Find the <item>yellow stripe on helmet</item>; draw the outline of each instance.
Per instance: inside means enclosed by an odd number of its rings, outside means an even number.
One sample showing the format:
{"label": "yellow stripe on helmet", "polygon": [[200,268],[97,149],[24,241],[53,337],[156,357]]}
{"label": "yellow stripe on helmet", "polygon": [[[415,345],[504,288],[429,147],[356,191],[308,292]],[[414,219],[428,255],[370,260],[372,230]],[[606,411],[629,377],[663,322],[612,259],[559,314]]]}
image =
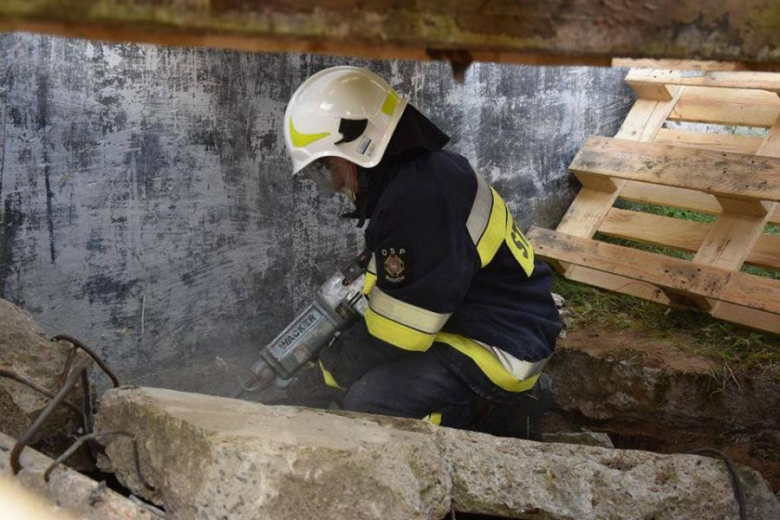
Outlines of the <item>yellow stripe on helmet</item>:
{"label": "yellow stripe on helmet", "polygon": [[394,90],[390,90],[387,95],[385,99],[381,108],[382,112],[391,117],[394,113],[399,100],[398,95]]}
{"label": "yellow stripe on helmet", "polygon": [[289,125],[291,140],[294,146],[299,148],[304,147],[323,138],[330,136],[330,132],[326,132],[307,134],[299,132],[294,126],[292,118],[289,118]]}

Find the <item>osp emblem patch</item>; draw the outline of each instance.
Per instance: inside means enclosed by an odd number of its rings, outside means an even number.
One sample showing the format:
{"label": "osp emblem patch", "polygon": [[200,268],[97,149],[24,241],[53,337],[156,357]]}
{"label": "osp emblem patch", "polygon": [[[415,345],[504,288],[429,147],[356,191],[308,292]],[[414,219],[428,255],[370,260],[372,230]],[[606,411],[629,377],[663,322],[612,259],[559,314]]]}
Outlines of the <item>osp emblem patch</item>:
{"label": "osp emblem patch", "polygon": [[380,254],[383,259],[384,275],[384,279],[390,283],[401,283],[407,279],[408,271],[408,258],[407,251],[403,248],[390,247],[381,250]]}

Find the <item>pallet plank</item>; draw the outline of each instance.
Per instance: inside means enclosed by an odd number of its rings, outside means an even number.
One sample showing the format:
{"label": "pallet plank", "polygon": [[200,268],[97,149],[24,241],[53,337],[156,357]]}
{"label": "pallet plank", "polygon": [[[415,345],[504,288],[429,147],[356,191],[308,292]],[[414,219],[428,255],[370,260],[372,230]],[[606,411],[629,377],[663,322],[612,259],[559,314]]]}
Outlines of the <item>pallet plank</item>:
{"label": "pallet plank", "polygon": [[661,288],[649,283],[601,271],[578,265],[573,265],[567,274],[568,279],[594,286],[608,290],[637,297],[667,306],[678,308],[669,298]]}
{"label": "pallet plank", "polygon": [[750,89],[763,90],[771,92],[780,93],[780,75],[770,72],[724,71],[686,71],[662,69],[632,69],[626,80],[638,84],[643,88],[648,88],[653,85],[670,85],[693,86],[716,88],[743,89]]}
{"label": "pallet plank", "polygon": [[650,143],[641,143],[625,140],[592,136],[587,139],[570,166],[570,171],[602,175],[675,187],[687,188],[731,198],[780,201],[780,159],[757,157],[746,160],[742,154],[733,154]]}
{"label": "pallet plank", "polygon": [[780,281],[768,279],[716,267],[694,264],[688,261],[569,235],[532,226],[527,236],[534,244],[535,250],[540,257],[566,262],[637,280],[677,291],[682,291],[697,297],[711,298],[774,313],[780,313]]}
{"label": "pallet plank", "polygon": [[[711,226],[704,223],[616,208],[611,208],[597,232],[608,236],[691,252],[698,251],[708,234]],[[752,265],[780,270],[780,237],[762,233],[755,245],[748,255],[746,262]]]}
{"label": "pallet plank", "polygon": [[759,90],[721,89],[716,89],[704,87],[685,87],[682,92],[678,101],[669,116],[669,120],[713,124],[751,126],[769,128],[780,114],[780,98],[773,93]]}
{"label": "pallet plank", "polygon": [[754,309],[726,302],[720,302],[720,304],[713,309],[711,313],[714,317],[757,329],[772,332],[776,334],[780,334],[780,318],[775,314]]}
{"label": "pallet plank", "polygon": [[767,203],[757,200],[738,199],[729,197],[716,196],[716,199],[722,209],[720,217],[727,215],[739,215],[751,217],[764,217],[774,208]]}
{"label": "pallet plank", "polygon": [[[627,201],[666,206],[709,214],[716,215],[721,213],[722,209],[714,196],[694,190],[657,185],[634,181],[628,181],[621,191],[620,198]],[[775,209],[769,220],[773,223],[780,223],[780,209]]]}
{"label": "pallet plank", "polygon": [[663,83],[645,81],[653,71],[653,69],[631,69],[624,80],[634,91],[638,98],[642,99],[660,101],[668,101],[673,99],[679,86],[668,86]]}
{"label": "pallet plank", "polygon": [[715,266],[726,269],[738,271],[761,235],[765,226],[766,217],[757,217],[737,216],[724,214],[720,216],[710,228],[708,233],[697,252],[692,261],[698,263]]}
{"label": "pallet plank", "polygon": [[603,234],[617,238],[642,242],[664,247],[668,247],[694,253],[700,247],[709,231],[709,224],[635,211],[625,210],[613,207],[608,213],[598,231]]}
{"label": "pallet plank", "polygon": [[612,58],[612,67],[620,67],[650,69],[665,69],[682,70],[731,71],[750,70],[748,66],[741,62],[713,61],[676,60],[672,59]]}
{"label": "pallet plank", "polygon": [[740,136],[725,134],[714,134],[663,128],[658,133],[653,143],[713,150],[717,151],[747,154],[754,155],[765,140],[760,137],[744,136]]}
{"label": "pallet plank", "polygon": [[[569,271],[569,279],[608,290],[640,298],[673,308],[680,308],[671,302],[662,289],[652,284],[573,264]],[[780,334],[780,319],[774,314],[721,301],[720,305],[713,309],[711,314],[715,317],[760,330],[767,331]]]}

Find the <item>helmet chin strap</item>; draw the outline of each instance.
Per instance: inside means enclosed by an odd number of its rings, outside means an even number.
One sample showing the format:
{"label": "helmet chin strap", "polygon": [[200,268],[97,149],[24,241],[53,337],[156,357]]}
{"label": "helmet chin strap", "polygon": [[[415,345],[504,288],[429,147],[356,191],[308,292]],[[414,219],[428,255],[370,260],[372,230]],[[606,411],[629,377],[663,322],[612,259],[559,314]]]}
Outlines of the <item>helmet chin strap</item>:
{"label": "helmet chin strap", "polygon": [[358,169],[358,190],[355,196],[355,202],[358,219],[357,227],[360,228],[364,227],[368,212],[368,200],[369,186],[368,173],[362,169]]}
{"label": "helmet chin strap", "polygon": [[369,183],[368,172],[358,167],[358,189],[354,197],[355,209],[351,212],[346,213],[341,215],[342,218],[357,218],[358,221],[355,227],[362,228],[364,225],[368,215],[368,205]]}

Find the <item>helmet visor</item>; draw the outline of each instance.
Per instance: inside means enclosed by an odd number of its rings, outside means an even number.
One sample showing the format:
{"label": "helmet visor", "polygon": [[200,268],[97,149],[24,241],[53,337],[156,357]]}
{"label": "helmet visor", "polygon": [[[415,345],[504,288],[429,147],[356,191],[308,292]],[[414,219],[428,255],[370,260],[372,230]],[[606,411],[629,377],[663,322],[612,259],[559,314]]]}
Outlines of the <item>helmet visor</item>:
{"label": "helmet visor", "polygon": [[301,172],[304,176],[313,181],[321,189],[335,193],[336,191],[333,185],[330,171],[324,160],[321,159],[314,161],[302,169]]}
{"label": "helmet visor", "polygon": [[339,189],[334,184],[334,175],[340,177],[344,175],[343,171],[337,169],[335,172],[330,168],[336,168],[338,167],[328,165],[327,158],[323,158],[314,161],[302,169],[301,173],[316,183],[319,188],[331,193],[341,194],[347,196],[350,200],[355,200],[356,194],[356,186],[352,186],[348,183],[339,182]]}

